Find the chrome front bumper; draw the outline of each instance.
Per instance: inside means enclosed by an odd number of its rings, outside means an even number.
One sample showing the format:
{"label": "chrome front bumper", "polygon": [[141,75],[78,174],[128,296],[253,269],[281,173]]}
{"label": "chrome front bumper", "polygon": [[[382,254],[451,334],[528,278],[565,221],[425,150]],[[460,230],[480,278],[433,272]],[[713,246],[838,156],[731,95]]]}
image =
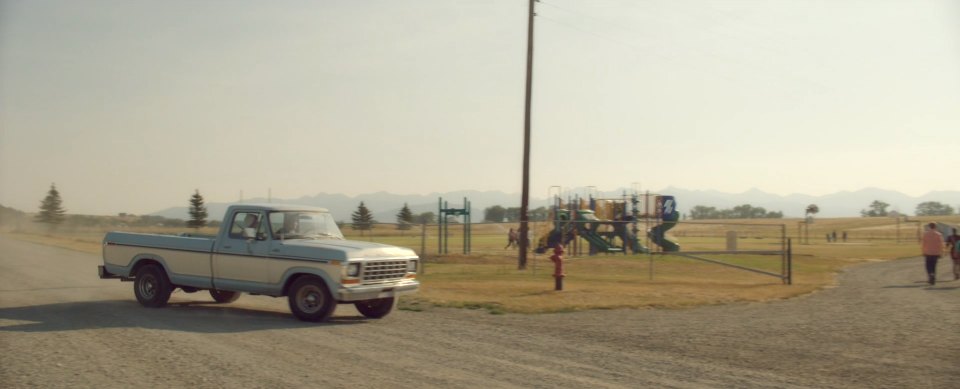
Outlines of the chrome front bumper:
{"label": "chrome front bumper", "polygon": [[343,302],[350,302],[375,299],[382,298],[395,297],[406,294],[414,293],[418,290],[420,285],[418,281],[412,280],[406,280],[398,283],[377,285],[361,285],[349,287],[341,287],[337,293],[337,300]]}

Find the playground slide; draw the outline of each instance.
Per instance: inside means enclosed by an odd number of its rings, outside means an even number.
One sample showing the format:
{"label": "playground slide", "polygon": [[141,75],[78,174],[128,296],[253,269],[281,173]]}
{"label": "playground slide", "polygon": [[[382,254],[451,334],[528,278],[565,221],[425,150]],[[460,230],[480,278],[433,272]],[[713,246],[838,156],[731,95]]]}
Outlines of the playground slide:
{"label": "playground slide", "polygon": [[623,248],[614,246],[606,239],[595,231],[598,225],[592,223],[594,228],[588,228],[588,222],[603,223],[604,221],[597,218],[592,212],[582,211],[577,214],[577,219],[580,223],[576,223],[577,231],[579,235],[593,245],[598,251],[605,252],[619,252],[623,251]]}
{"label": "playground slide", "polygon": [[[562,227],[552,229],[541,235],[538,240],[535,252],[544,253],[559,243],[567,245],[577,236],[584,239],[598,252],[626,252],[628,247],[633,253],[649,253],[650,249],[644,246],[626,224],[599,219],[590,210],[582,210],[577,213],[577,223],[562,222],[569,219],[569,214],[565,211],[557,217],[556,223]],[[613,225],[614,231],[596,232],[601,225]],[[669,241],[665,244],[673,243],[672,248],[665,248],[666,251],[675,251],[679,250],[679,245]],[[623,243],[624,247],[617,246],[614,239],[618,239]],[[572,232],[575,227],[576,235]]]}
{"label": "playground slide", "polygon": [[675,242],[670,240],[665,237],[665,232],[675,226],[676,222],[665,221],[665,222],[650,229],[648,235],[653,243],[662,247],[664,252],[675,252],[680,251],[680,245]]}
{"label": "playground slide", "polygon": [[680,215],[676,208],[678,205],[674,196],[663,195],[665,196],[657,196],[656,201],[662,223],[652,228],[648,231],[648,235],[654,244],[661,246],[665,252],[675,252],[680,251],[680,244],[665,238],[666,231],[674,227],[679,219]]}
{"label": "playground slide", "polygon": [[[544,253],[561,241],[566,247],[575,236],[569,231],[561,232],[554,229],[543,235],[538,239],[538,246],[535,251],[538,253]],[[624,250],[619,247],[611,245],[607,240],[598,234],[583,227],[583,224],[578,224],[577,235],[587,241],[600,252],[620,252]],[[632,241],[634,252],[647,252],[649,251],[638,251],[647,249],[641,245],[634,238]]]}
{"label": "playground slide", "polygon": [[648,253],[650,252],[649,248],[645,247],[640,241],[635,234],[628,230],[625,232],[627,236],[625,241],[629,243],[632,247],[633,253]]}
{"label": "playground slide", "polygon": [[578,234],[587,241],[595,247],[598,251],[605,252],[621,252],[623,249],[619,247],[613,246],[609,243],[601,236],[585,228],[578,228]]}

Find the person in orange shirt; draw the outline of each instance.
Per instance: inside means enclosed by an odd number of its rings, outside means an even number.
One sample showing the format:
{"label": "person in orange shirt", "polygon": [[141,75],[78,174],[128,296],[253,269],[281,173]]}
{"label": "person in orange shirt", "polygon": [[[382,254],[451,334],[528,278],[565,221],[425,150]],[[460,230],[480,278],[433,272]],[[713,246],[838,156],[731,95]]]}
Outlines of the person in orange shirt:
{"label": "person in orange shirt", "polygon": [[928,230],[923,234],[922,241],[922,253],[925,258],[925,265],[928,276],[928,284],[934,285],[936,281],[936,269],[937,261],[943,253],[944,243],[943,236],[936,230],[937,224],[932,222],[928,224]]}

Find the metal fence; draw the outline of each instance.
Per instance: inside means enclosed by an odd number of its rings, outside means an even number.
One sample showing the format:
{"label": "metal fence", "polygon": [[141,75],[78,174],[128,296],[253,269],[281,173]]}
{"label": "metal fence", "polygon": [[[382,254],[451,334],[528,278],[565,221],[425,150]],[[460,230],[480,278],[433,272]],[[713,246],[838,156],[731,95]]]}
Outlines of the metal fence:
{"label": "metal fence", "polygon": [[[633,255],[638,254],[673,255],[775,277],[788,284],[792,282],[792,259],[790,238],[785,224],[759,224],[712,222],[679,222],[665,233],[665,238],[679,245],[680,251],[666,251],[663,245],[656,244],[646,232],[658,224],[655,220],[643,220],[636,222],[594,222],[572,221],[560,227],[561,233],[571,232],[565,239],[568,257],[588,257],[594,255]],[[354,229],[349,224],[341,227],[348,239],[364,240],[412,248],[425,258],[435,258],[441,255],[474,255],[515,256],[517,251],[516,245],[509,245],[508,233],[511,228],[517,230],[520,226],[515,223],[472,223],[469,227],[459,224],[450,224],[445,227],[437,224],[417,225],[404,225],[379,223],[366,230]],[[557,235],[558,226],[552,222],[530,222],[530,248],[543,247],[551,234]],[[590,230],[607,240],[607,247],[580,232]],[[635,239],[641,250],[636,250],[630,239]]]}
{"label": "metal fence", "polygon": [[655,252],[661,255],[672,255],[778,278],[785,284],[792,284],[792,241],[787,232],[786,224],[718,222],[680,222],[673,230],[673,236],[684,243],[681,250],[676,252]]}

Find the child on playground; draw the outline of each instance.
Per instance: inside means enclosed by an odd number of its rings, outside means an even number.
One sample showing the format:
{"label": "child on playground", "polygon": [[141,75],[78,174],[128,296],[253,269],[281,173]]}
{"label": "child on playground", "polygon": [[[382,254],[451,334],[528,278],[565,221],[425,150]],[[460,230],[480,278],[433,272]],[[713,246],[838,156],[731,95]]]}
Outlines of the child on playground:
{"label": "child on playground", "polygon": [[955,280],[960,280],[960,237],[956,228],[952,228],[952,235],[947,238],[946,243],[947,246],[950,251],[950,255],[952,259],[953,263],[953,271]]}
{"label": "child on playground", "polygon": [[518,247],[518,233],[512,228],[510,228],[508,234],[508,243],[505,249],[512,247]]}

